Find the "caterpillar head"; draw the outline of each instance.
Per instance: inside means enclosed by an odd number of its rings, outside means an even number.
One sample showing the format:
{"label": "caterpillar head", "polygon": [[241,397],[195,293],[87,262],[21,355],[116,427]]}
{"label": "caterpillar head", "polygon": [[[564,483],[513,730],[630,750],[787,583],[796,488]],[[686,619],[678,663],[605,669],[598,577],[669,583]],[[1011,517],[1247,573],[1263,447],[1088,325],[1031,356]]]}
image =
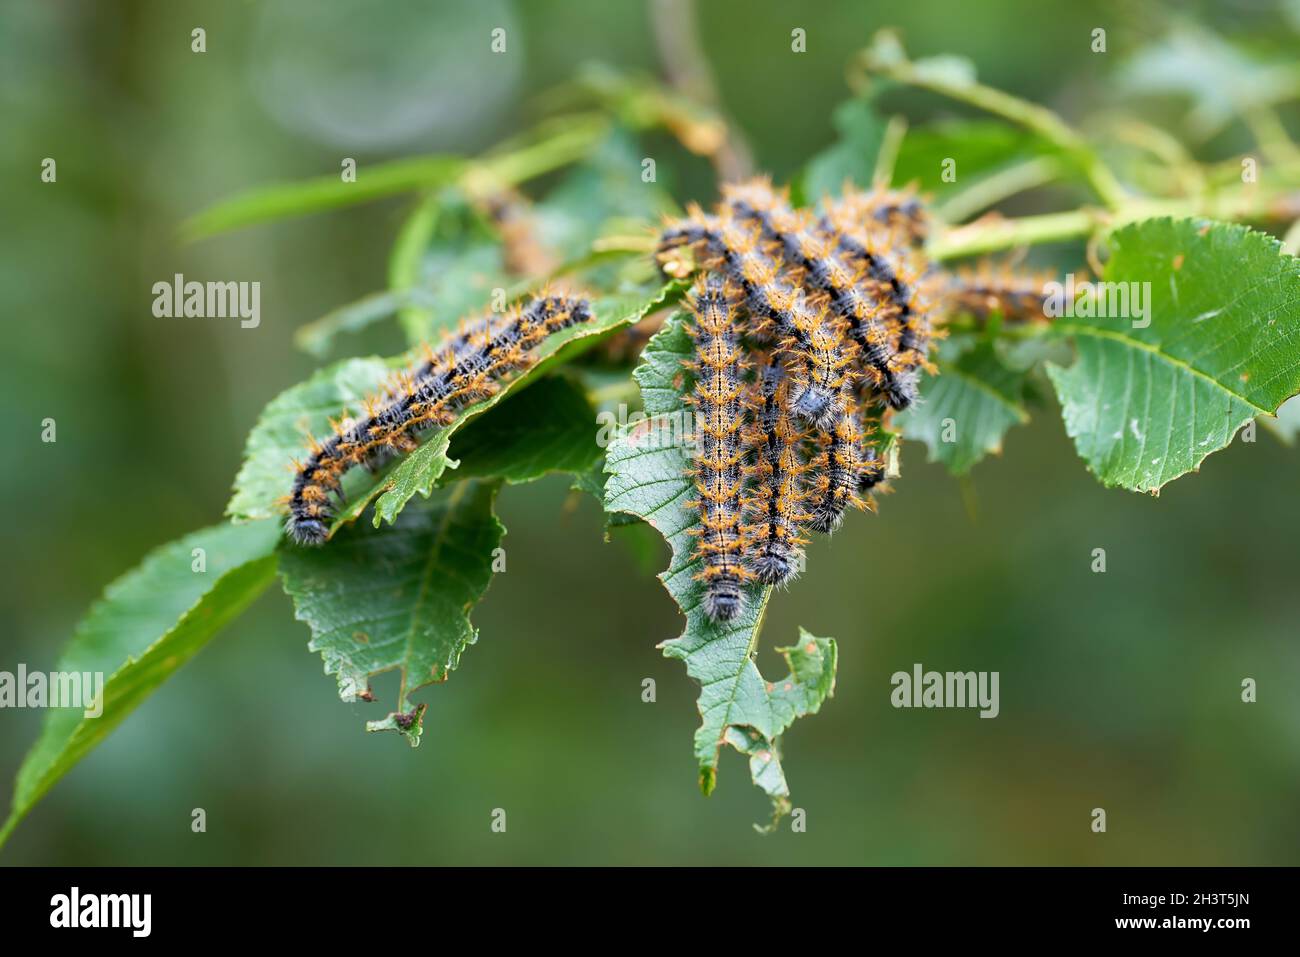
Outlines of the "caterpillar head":
{"label": "caterpillar head", "polygon": [[726,622],[737,616],[744,606],[744,598],[739,581],[716,580],[709,583],[704,602],[705,612],[712,620]]}
{"label": "caterpillar head", "polygon": [[915,402],[919,393],[918,378],[915,370],[908,369],[898,372],[889,379],[884,388],[885,397],[890,407],[896,410],[902,410],[907,408]]}
{"label": "caterpillar head", "polygon": [[838,391],[817,383],[807,383],[791,393],[791,408],[796,416],[815,425],[820,429],[827,430],[833,427],[842,415],[843,410]]}
{"label": "caterpillar head", "polygon": [[327,524],[319,518],[306,515],[302,516],[291,516],[286,523],[285,531],[298,545],[315,546],[323,545],[327,538],[329,530]]}
{"label": "caterpillar head", "polygon": [[771,540],[764,543],[750,560],[749,565],[758,580],[766,585],[784,585],[797,576],[799,569],[797,550],[788,542],[779,540]]}

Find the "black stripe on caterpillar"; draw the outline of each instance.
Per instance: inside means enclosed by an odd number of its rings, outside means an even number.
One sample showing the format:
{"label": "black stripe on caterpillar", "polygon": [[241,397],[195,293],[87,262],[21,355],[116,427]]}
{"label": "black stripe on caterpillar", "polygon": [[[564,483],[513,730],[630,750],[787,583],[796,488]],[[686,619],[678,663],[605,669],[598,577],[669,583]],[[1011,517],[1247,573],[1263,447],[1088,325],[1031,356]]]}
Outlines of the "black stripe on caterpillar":
{"label": "black stripe on caterpillar", "polygon": [[[902,322],[889,322],[911,310],[912,292],[907,289],[901,307],[894,300],[895,286],[884,301],[872,286],[880,282],[862,283],[858,275],[864,265],[849,266],[839,254],[839,237],[826,232],[824,228],[813,231],[809,215],[796,213],[766,180],[757,180],[724,188],[724,196],[735,218],[758,227],[760,234],[774,246],[785,263],[799,274],[800,280],[825,294],[832,313],[844,322],[849,336],[857,345],[865,374],[893,408],[903,408],[915,399],[917,387],[916,375],[909,367],[909,357],[899,354],[912,351],[916,343],[910,327]],[[891,324],[902,327],[897,335],[891,333]],[[883,257],[872,258],[889,266]]]}
{"label": "black stripe on caterpillar", "polygon": [[334,434],[322,442],[312,439],[310,456],[296,467],[294,481],[286,502],[289,513],[285,531],[299,544],[320,545],[327,539],[331,522],[343,502],[342,477],[356,465],[374,468],[387,456],[405,454],[417,447],[416,433],[430,427],[449,424],[460,409],[495,394],[505,376],[529,366],[536,359],[529,352],[554,332],[591,319],[588,301],[566,296],[541,296],[521,308],[469,322],[434,349],[426,347],[424,360],[412,371],[399,374],[394,383],[379,397],[367,399],[363,415],[334,425]]}
{"label": "black stripe on caterpillar", "polygon": [[894,190],[878,188],[861,195],[861,203],[870,218],[891,233],[905,235],[913,246],[923,245],[930,233],[932,224],[928,209],[914,189]]}
{"label": "black stripe on caterpillar", "polygon": [[[888,404],[895,409],[906,408],[915,401],[918,389],[917,367],[925,363],[930,341],[929,305],[925,290],[916,284],[927,272],[927,265],[919,250],[906,248],[895,239],[896,233],[880,227],[875,217],[869,194],[848,190],[840,200],[831,203],[818,221],[817,230],[835,245],[849,260],[863,269],[865,285],[877,299],[889,307],[891,320],[897,325],[897,358],[892,361],[897,382],[882,378],[878,385]],[[864,357],[872,367],[881,354],[863,345]]]}

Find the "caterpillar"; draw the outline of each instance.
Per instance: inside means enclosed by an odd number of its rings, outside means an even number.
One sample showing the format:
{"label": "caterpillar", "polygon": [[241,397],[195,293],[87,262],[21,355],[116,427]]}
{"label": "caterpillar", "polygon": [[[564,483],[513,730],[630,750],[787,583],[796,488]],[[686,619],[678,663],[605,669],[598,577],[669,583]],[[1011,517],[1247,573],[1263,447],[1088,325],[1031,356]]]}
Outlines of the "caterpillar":
{"label": "caterpillar", "polygon": [[880,457],[878,445],[872,440],[880,430],[880,422],[864,411],[861,428],[863,440],[862,450],[863,454],[859,476],[858,489],[859,495],[867,502],[872,493],[878,490],[888,490],[882,488],[887,476],[885,460]]}
{"label": "caterpillar", "polygon": [[804,370],[797,389],[791,394],[791,406],[798,416],[821,427],[830,427],[842,413],[848,370],[852,360],[841,332],[828,321],[828,312],[811,307],[803,290],[778,278],[778,264],[759,250],[757,232],[723,218],[707,216],[697,207],[693,207],[686,222],[670,226],[661,234],[658,253],[662,263],[664,255],[680,246],[699,246],[707,254],[706,269],[726,274],[743,293],[754,336],[772,341]]}
{"label": "caterpillar", "polygon": [[931,231],[931,220],[925,205],[913,189],[897,190],[878,188],[867,194],[854,194],[851,189],[846,191],[850,194],[849,202],[859,204],[868,211],[869,218],[885,227],[891,234],[906,236],[912,246],[917,247],[924,244]]}
{"label": "caterpillar", "polygon": [[[917,367],[925,365],[931,333],[928,318],[929,302],[916,281],[927,275],[927,265],[919,250],[905,247],[878,217],[881,208],[873,195],[849,189],[839,201],[829,205],[817,223],[818,232],[833,241],[848,260],[861,268],[876,297],[885,305],[889,319],[897,326],[897,356],[890,362],[896,373],[892,378],[879,377],[877,384],[890,407],[901,410],[915,402],[918,391]],[[867,366],[874,369],[876,364],[869,361]],[[881,354],[869,358],[887,358]]]}
{"label": "caterpillar", "polygon": [[506,187],[479,200],[475,203],[495,226],[500,239],[505,269],[510,275],[525,276],[543,275],[553,271],[559,264],[557,257],[540,239],[535,213],[528,198],[514,188]]}
{"label": "caterpillar", "polygon": [[335,424],[334,434],[322,442],[312,439],[309,458],[295,467],[295,477],[286,502],[289,514],[285,529],[292,539],[303,545],[321,545],[326,539],[338,505],[343,503],[342,477],[358,464],[374,470],[385,458],[410,452],[417,446],[416,434],[423,429],[451,423],[458,411],[499,391],[503,377],[530,366],[536,359],[529,352],[554,332],[592,319],[588,300],[561,295],[542,295],[521,308],[464,323],[458,333],[449,336],[435,349],[425,345],[423,361],[411,371],[398,374],[395,383],[380,396],[366,399],[363,416]]}
{"label": "caterpillar", "polygon": [[1010,321],[1044,320],[1045,285],[1049,277],[1045,274],[1018,274],[1005,264],[996,264],[986,260],[981,262],[974,268],[964,268],[948,278],[946,293],[953,311],[970,313],[980,319],[986,318],[995,311]]}
{"label": "caterpillar", "polygon": [[697,441],[694,476],[698,499],[692,504],[699,511],[700,525],[691,532],[698,537],[696,553],[703,567],[696,577],[705,583],[705,614],[717,621],[731,620],[744,606],[743,586],[755,576],[745,563],[746,538],[742,524],[742,498],[744,483],[744,357],[736,315],[736,301],[722,278],[713,274],[697,282],[688,304],[695,321],[689,328],[695,344],[695,357],[690,366],[696,380],[690,403],[695,409]]}
{"label": "caterpillar", "polygon": [[757,180],[724,189],[724,197],[738,219],[755,224],[805,283],[824,294],[833,313],[845,323],[849,335],[859,348],[861,360],[876,389],[884,394],[892,407],[905,407],[915,398],[915,377],[898,353],[914,351],[915,342],[905,334],[892,334],[887,320],[894,314],[888,310],[893,303],[874,294],[874,285],[860,282],[857,270],[850,268],[840,256],[838,238],[812,229],[809,214],[794,212],[783,197],[774,192],[766,180]]}
{"label": "caterpillar", "polygon": [[804,509],[803,475],[809,470],[799,455],[804,435],[788,411],[789,381],[779,361],[773,356],[760,369],[751,402],[753,417],[748,443],[755,451],[755,463],[749,471],[755,480],[754,490],[745,500],[745,510],[752,523],[744,527],[749,552],[748,564],[758,580],[769,585],[784,585],[796,575],[802,563],[803,546],[807,543],[798,530],[813,518]]}
{"label": "caterpillar", "polygon": [[870,510],[872,506],[858,494],[864,470],[862,434],[858,427],[856,409],[850,408],[829,433],[818,438],[820,450],[812,460],[812,469],[815,476],[809,525],[812,530],[828,534],[838,528],[848,507]]}

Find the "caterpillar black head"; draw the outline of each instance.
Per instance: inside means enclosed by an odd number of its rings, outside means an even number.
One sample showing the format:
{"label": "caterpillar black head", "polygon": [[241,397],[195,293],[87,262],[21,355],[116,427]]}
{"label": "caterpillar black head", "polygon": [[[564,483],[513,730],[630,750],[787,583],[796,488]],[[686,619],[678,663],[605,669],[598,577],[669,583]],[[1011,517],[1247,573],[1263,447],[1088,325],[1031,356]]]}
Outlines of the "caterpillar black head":
{"label": "caterpillar black head", "polygon": [[744,606],[744,596],[739,581],[722,578],[711,580],[705,595],[704,608],[707,615],[713,620],[726,622],[737,616]]}

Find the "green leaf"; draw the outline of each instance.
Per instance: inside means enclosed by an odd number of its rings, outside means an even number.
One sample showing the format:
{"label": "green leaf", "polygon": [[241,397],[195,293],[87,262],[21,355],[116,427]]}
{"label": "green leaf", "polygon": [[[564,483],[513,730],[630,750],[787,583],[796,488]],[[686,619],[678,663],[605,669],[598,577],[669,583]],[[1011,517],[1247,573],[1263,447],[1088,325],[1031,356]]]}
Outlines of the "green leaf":
{"label": "green leaf", "polygon": [[396,314],[410,344],[434,339],[439,332],[453,327],[464,316],[478,311],[489,300],[493,289],[510,287],[498,235],[458,190],[446,189],[430,196],[407,218],[390,257],[390,290],[397,295],[402,290],[418,290],[420,299],[401,304]]}
{"label": "green leaf", "polygon": [[453,452],[460,463],[453,478],[502,478],[513,484],[528,482],[556,472],[579,474],[590,471],[602,457],[596,442],[596,414],[583,389],[567,376],[557,375],[542,379],[472,422],[456,435]]}
{"label": "green leaf", "polygon": [[374,523],[392,522],[414,495],[427,496],[451,462],[446,454],[450,438],[460,426],[546,373],[549,369],[564,363],[617,330],[634,323],[649,312],[660,307],[668,297],[680,291],[680,284],[668,283],[648,304],[642,295],[609,297],[593,303],[594,321],[586,325],[574,327],[557,334],[536,350],[538,362],[523,375],[509,383],[497,395],[465,410],[457,421],[424,439],[426,444],[407,457],[383,480],[374,484],[367,493],[349,498],[350,506],[337,520],[336,527],[359,516],[371,500],[378,496],[375,502]]}
{"label": "green leaf", "polygon": [[418,189],[448,185],[466,172],[467,164],[462,158],[435,155],[360,166],[355,182],[344,182],[339,174],[331,174],[298,182],[274,184],[250,189],[215,204],[192,217],[184,224],[183,231],[188,239],[197,239],[250,225],[357,204]]}
{"label": "green leaf", "polygon": [[1109,283],[1148,283],[1149,326],[1123,317],[1058,319],[1056,331],[1073,336],[1079,357],[1071,367],[1047,366],[1062,407],[1066,428],[1089,467],[1105,485],[1152,492],[1200,465],[1207,455],[1226,446],[1240,427],[1256,415],[1274,415],[1284,400],[1300,391],[1300,261],[1281,253],[1277,240],[1242,226],[1187,220],[1155,219],[1134,224],[1114,233],[1104,279]]}
{"label": "green leaf", "polygon": [[359,166],[355,183],[342,182],[341,175],[332,174],[299,182],[278,184],[255,188],[218,203],[189,219],[183,228],[188,238],[200,238],[248,225],[361,203],[419,189],[438,189],[460,181],[478,194],[518,184],[584,158],[609,128],[605,117],[574,116],[551,119],[472,163],[457,156],[433,155]]}
{"label": "green leaf", "polygon": [[306,456],[307,436],[328,434],[330,417],[339,418],[346,408],[358,409],[364,399],[378,390],[388,381],[393,369],[387,362],[373,358],[349,359],[320,370],[307,380],[283,392],[267,405],[247,440],[243,463],[235,480],[233,494],[226,510],[227,516],[237,521],[260,520],[282,514],[276,501],[288,493],[292,480],[290,469],[293,458]]}
{"label": "green leaf", "polygon": [[319,359],[327,355],[339,334],[357,332],[410,307],[432,308],[435,302],[434,297],[418,288],[373,293],[330,311],[319,319],[299,327],[294,333],[294,343],[301,350]]}
{"label": "green leaf", "polygon": [[941,463],[954,475],[961,476],[989,453],[1000,453],[1004,434],[1014,425],[1028,423],[1029,416],[1024,407],[1025,375],[1007,367],[989,342],[970,343],[944,342],[939,352],[940,375],[924,375],[921,387],[922,401],[895,416],[894,423],[906,438],[923,441],[929,450],[928,461]]}
{"label": "green leaf", "polygon": [[[346,360],[326,368],[272,400],[250,434],[227,514],[237,521],[265,518],[280,514],[279,502],[290,489],[292,460],[305,454],[307,435],[327,435],[330,417],[339,418],[348,409],[356,411],[365,397],[377,393],[395,368],[410,365],[410,355],[387,362],[376,358]],[[462,411],[456,422],[427,434],[418,449],[381,477],[356,468],[343,483],[348,505],[336,518],[332,532],[356,519],[375,501],[375,524],[394,521],[411,497],[429,495],[446,468],[455,466],[447,454],[451,437],[466,423],[617,330],[636,321],[681,291],[680,283],[670,283],[656,292],[608,297],[593,302],[594,321],[556,334],[535,350],[539,361],[524,374],[508,382],[499,393]]]}
{"label": "green leaf", "polygon": [[606,511],[630,513],[646,520],[667,540],[672,551],[670,566],[659,577],[688,620],[683,634],[660,645],[667,657],[684,660],[689,675],[702,685],[698,706],[703,720],[694,737],[702,790],[708,795],[715,785],[721,744],[730,744],[750,757],[751,778],[773,801],[772,827],[789,808],[789,791],[780,762],[779,739],[796,717],[816,711],[833,690],[836,654],[834,640],[803,637],[790,656],[792,675],[770,685],[763,679],[753,659],[764,611],[772,589],[755,584],[747,589],[744,611],[729,623],[712,622],[703,611],[703,584],[695,579],[699,565],[689,531],[697,524],[697,513],[686,505],[695,495],[689,452],[682,439],[693,423],[683,400],[688,384],[682,367],[694,354],[683,314],[678,313],[649,341],[635,374],[650,421],[618,434],[607,450]]}
{"label": "green leaf", "polygon": [[40,736],[18,771],[10,814],[0,833],[0,845],[49,788],[104,738],[153,691],[200,650],[220,628],[243,611],[271,583],[275,567],[274,547],[280,532],[274,522],[243,525],[220,525],[202,530],[155,550],[136,568],[112,582],[76,628],[72,639],[55,666],[55,671],[103,674],[102,715],[87,718],[81,708],[48,710]]}
{"label": "green leaf", "polygon": [[640,173],[643,153],[638,148],[636,139],[623,129],[615,127],[581,163],[575,165],[535,208],[538,239],[565,259],[575,259],[589,252],[592,242],[604,233],[611,219],[634,221],[643,226],[645,221],[656,222],[660,216],[673,210],[673,202],[661,184],[643,182]]}
{"label": "green leaf", "polygon": [[834,110],[832,122],[839,135],[837,142],[810,160],[804,174],[802,192],[808,201],[815,202],[825,195],[838,196],[846,179],[861,187],[871,186],[877,156],[883,140],[886,126],[868,98],[856,98],[842,103]]}
{"label": "green leaf", "polygon": [[382,720],[367,722],[367,731],[398,730],[413,747],[419,744],[426,705],[412,705],[408,695],[427,685],[445,680],[478,634],[467,616],[486,591],[492,577],[494,556],[505,530],[492,512],[498,483],[464,482],[404,511],[392,528],[376,529],[360,525],[342,531],[325,549],[286,548],[280,558],[283,587],[294,603],[295,617],[309,625],[313,636],[308,649],[322,653],[326,673],[336,676],[342,701],[374,700],[368,679],[393,669],[401,673],[395,710]]}
{"label": "green leaf", "polygon": [[1246,48],[1233,45],[1210,31],[1190,23],[1179,23],[1166,37],[1143,47],[1125,63],[1118,75],[1118,94],[1168,95],[1179,94],[1186,96],[1192,107],[1186,123],[1198,139],[1208,139],[1253,108],[1294,98],[1297,80],[1294,57],[1265,60]]}
{"label": "green leaf", "polygon": [[[1059,148],[1029,131],[996,120],[948,120],[909,130],[902,143],[894,170],[893,183],[900,185],[916,184],[921,192],[940,201],[954,194],[975,189],[995,175],[1031,158],[1061,154]],[[947,158],[955,161],[955,181],[944,181],[944,162]]]}

